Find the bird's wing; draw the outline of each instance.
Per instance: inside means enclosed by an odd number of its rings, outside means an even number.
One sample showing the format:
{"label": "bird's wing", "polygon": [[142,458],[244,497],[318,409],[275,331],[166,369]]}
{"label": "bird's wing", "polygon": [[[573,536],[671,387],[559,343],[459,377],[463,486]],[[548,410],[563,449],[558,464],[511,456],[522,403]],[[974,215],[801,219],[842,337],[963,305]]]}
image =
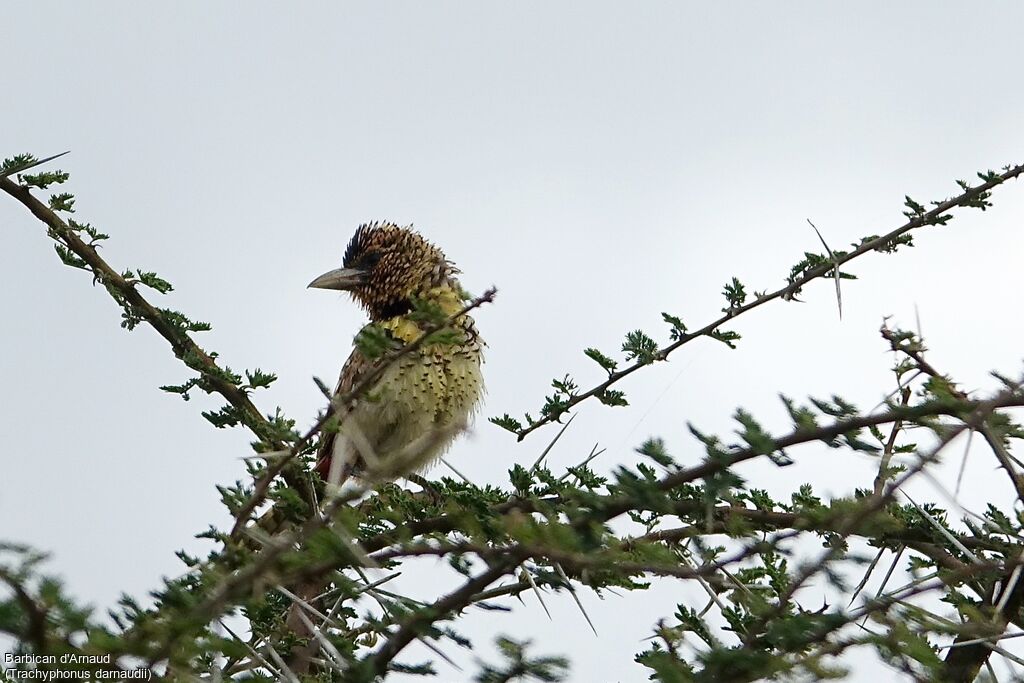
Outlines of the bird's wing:
{"label": "bird's wing", "polygon": [[[366,357],[357,346],[353,350],[343,366],[334,394],[335,399],[350,392],[374,369],[375,361]],[[336,447],[337,429],[323,432],[318,449],[315,469],[324,481],[328,481],[333,455]],[[376,326],[385,336],[387,346],[392,350],[401,348],[405,342],[392,329]],[[353,452],[346,455],[341,472],[342,483],[357,465],[357,453]],[[337,407],[337,414],[342,424],[355,408],[360,398],[357,397],[347,405]]]}
{"label": "bird's wing", "polygon": [[[373,363],[356,348],[351,353],[343,366],[334,394],[335,398],[350,392],[373,367]],[[317,455],[316,470],[326,482],[331,466],[331,461],[337,436],[337,430],[333,429],[322,433]],[[353,405],[339,406],[337,413],[343,421],[345,415],[351,412]]]}

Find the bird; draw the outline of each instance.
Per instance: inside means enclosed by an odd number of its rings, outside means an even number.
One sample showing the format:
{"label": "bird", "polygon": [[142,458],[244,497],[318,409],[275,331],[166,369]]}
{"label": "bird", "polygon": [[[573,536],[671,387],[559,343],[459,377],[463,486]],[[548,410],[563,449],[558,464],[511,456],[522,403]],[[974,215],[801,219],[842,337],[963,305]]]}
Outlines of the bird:
{"label": "bird", "polygon": [[[485,344],[471,315],[463,314],[450,324],[457,334],[443,343],[426,343],[389,364],[373,385],[347,405],[335,406],[339,418],[337,428],[323,431],[314,468],[325,482],[339,486],[351,477],[373,480],[393,480],[425,469],[444,454],[478,409],[484,390],[481,368]],[[308,288],[345,291],[367,312],[370,325],[396,350],[430,331],[420,312],[427,306],[449,318],[463,310],[467,297],[456,276],[462,272],[435,246],[410,226],[401,226],[386,220],[360,224],[346,246],[341,267],[325,272],[309,283]],[[374,362],[356,343],[343,367],[334,394],[335,401],[350,392],[374,369]]]}

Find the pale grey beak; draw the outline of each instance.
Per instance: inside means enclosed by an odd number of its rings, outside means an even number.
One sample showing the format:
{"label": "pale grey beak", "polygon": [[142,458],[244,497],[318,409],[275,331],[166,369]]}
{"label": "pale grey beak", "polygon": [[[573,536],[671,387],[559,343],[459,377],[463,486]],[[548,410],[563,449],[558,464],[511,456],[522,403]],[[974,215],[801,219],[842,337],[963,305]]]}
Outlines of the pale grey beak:
{"label": "pale grey beak", "polygon": [[348,291],[352,290],[365,282],[366,272],[362,270],[354,268],[341,268],[329,271],[321,275],[308,284],[308,288],[313,288]]}

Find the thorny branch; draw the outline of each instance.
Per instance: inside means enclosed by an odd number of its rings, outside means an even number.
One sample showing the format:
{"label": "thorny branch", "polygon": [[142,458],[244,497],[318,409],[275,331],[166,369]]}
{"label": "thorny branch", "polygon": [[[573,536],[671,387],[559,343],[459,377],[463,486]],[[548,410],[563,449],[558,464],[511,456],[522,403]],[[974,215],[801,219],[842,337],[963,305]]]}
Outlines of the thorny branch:
{"label": "thorny branch", "polygon": [[[842,613],[803,634],[810,651],[791,648],[777,670],[792,668],[872,640],[867,636],[834,642],[832,634],[867,614],[887,615],[889,609],[916,595],[963,585],[978,593],[991,623],[952,624],[945,632],[958,634],[945,662],[951,680],[971,680],[1008,623],[1019,622],[1024,593],[1020,576],[1020,537],[1008,530],[1009,542],[948,531],[938,535],[901,523],[892,498],[905,482],[921,473],[953,439],[969,430],[983,433],[1021,496],[1024,484],[990,418],[997,409],[1024,406],[1024,397],[1017,383],[983,401],[968,397],[926,362],[921,349],[887,336],[895,350],[909,356],[922,374],[947,383],[949,391],[912,406],[905,387],[900,404],[887,403],[885,411],[847,417],[743,448],[735,446],[712,454],[701,464],[686,468],[670,467],[664,476],[651,478],[640,497],[622,486],[609,485],[605,495],[581,488],[559,495],[505,494],[499,503],[476,504],[471,514],[447,504],[437,516],[377,517],[372,528],[359,526],[373,504],[347,505],[367,492],[365,487],[329,497],[320,510],[310,501],[311,516],[295,530],[265,538],[261,551],[226,554],[227,562],[192,566],[203,586],[195,602],[166,602],[151,613],[171,630],[126,629],[123,634],[131,652],[143,652],[151,664],[167,660],[171,676],[175,649],[195,629],[245,603],[261,587],[323,577],[342,570],[425,555],[457,558],[471,553],[486,562],[486,568],[434,602],[347,629],[347,619],[316,613],[345,637],[363,634],[383,635],[384,643],[358,660],[353,652],[345,662],[370,680],[398,667],[393,661],[408,645],[468,606],[504,595],[516,595],[535,584],[556,588],[571,584],[567,574],[543,576],[542,564],[568,568],[576,582],[589,583],[588,573],[614,567],[620,576],[655,575],[700,579],[710,592],[746,588],[728,571],[751,557],[785,548],[784,543],[808,532],[830,537],[830,548],[815,561],[802,566],[752,626],[741,630],[745,646],[760,647],[757,637],[795,605],[795,593],[842,554],[845,540],[858,535],[881,547],[908,546],[931,560],[940,571],[871,600],[855,611]],[[729,498],[710,504],[680,495],[684,489],[725,474],[738,463],[817,441],[829,443],[852,432],[887,424],[894,425],[882,455],[892,457],[903,424],[931,426],[939,441],[900,476],[889,481],[884,461],[873,491],[851,506],[837,505],[815,513],[748,507]],[[283,438],[252,404],[243,389],[226,380],[216,362],[138,293],[134,280],[115,273],[76,232],[25,188],[2,176],[0,187],[30,209],[60,242],[87,264],[97,279],[165,337],[176,354],[242,414],[244,424],[276,452],[264,452],[268,465],[237,515],[232,535],[237,538],[279,474],[296,490],[298,468],[287,467],[312,439],[397,358],[425,343],[429,335],[494,297],[493,289],[410,344],[378,359],[377,370],[349,393],[334,400],[305,435]],[[958,206],[978,206],[989,189],[1024,172],[1022,165],[991,178],[926,212],[921,208],[906,224],[884,236],[864,241],[855,251],[811,269],[782,289],[729,309],[722,318],[654,353],[657,361],[694,338],[712,335],[723,323],[771,300],[791,298],[802,286],[866,252],[884,247],[912,229],[944,222],[946,211]],[[630,553],[661,544],[684,556],[689,541],[717,534],[749,540],[736,551],[695,564],[631,558]],[[636,537],[618,537],[606,525],[627,513],[675,515],[689,524],[674,529],[648,529]],[[294,676],[270,642],[261,647],[255,637],[247,655],[236,654],[224,671],[274,670],[281,676]],[[525,519],[588,538],[584,550],[514,536],[506,532]],[[45,650],[48,627],[43,604],[8,581],[29,622],[28,638]],[[316,534],[333,526],[344,537],[351,530],[350,552],[329,557],[302,554]],[[647,363],[639,362],[619,372],[610,372],[606,382],[569,400],[567,408],[601,392]],[[328,661],[342,662],[319,626],[314,631]],[[521,566],[529,579],[490,588]],[[500,540],[478,535],[480,523],[503,531]],[[548,416],[517,432],[520,439],[558,416]],[[432,494],[427,491],[409,496],[410,510]],[[750,680],[749,675],[733,672],[719,680]],[[935,421],[940,415],[957,419],[957,427]],[[1000,575],[1001,592],[994,591],[995,575]],[[392,528],[381,531],[385,518]]]}
{"label": "thorny branch", "polygon": [[[840,420],[814,430],[798,429],[773,441],[777,450],[819,441],[827,441],[845,433],[872,426],[889,424],[895,421],[956,414],[962,411],[976,410],[985,403],[975,398],[962,401],[936,401],[909,407],[896,407],[882,413]],[[399,542],[405,536],[415,537],[433,533],[449,533],[457,530],[459,522],[455,515],[443,515],[438,517],[409,521],[400,528],[364,539],[360,544],[366,552],[372,553]],[[763,455],[763,450],[752,448],[742,449],[719,461],[709,461],[665,476],[654,485],[658,491],[667,491],[721,472],[733,466]],[[594,518],[601,522],[607,522],[633,509],[643,509],[643,503],[626,496],[612,494],[593,497],[589,504],[594,510]],[[505,515],[515,512],[540,512],[545,507],[556,509],[572,501],[553,497],[535,501],[528,499],[514,499],[493,506],[489,512],[494,515]],[[745,514],[755,521],[771,523],[773,519],[781,525],[795,523],[798,519],[787,517],[785,513],[749,510]],[[992,409],[1024,406],[1024,394],[1004,392],[991,400]],[[305,578],[336,568],[335,564],[314,565],[303,568],[300,577]],[[729,514],[741,514],[740,508],[728,507]],[[821,525],[820,530],[832,530],[826,525]],[[679,513],[694,511],[680,508]]]}
{"label": "thorny branch", "polygon": [[[112,292],[116,292],[143,319],[169,343],[175,356],[202,375],[208,386],[239,411],[243,423],[257,438],[276,450],[284,449],[284,445],[275,437],[271,424],[260,412],[241,388],[225,379],[223,369],[185,332],[173,324],[138,291],[134,281],[129,281],[111,267],[99,254],[96,248],[82,240],[57,213],[33,195],[28,187],[19,184],[7,177],[0,177],[0,188],[22,204],[51,231],[52,235],[88,265],[96,280]],[[298,491],[303,491],[299,474],[289,470],[284,475],[289,484]]]}
{"label": "thorny branch", "polygon": [[[804,531],[831,531],[845,537],[858,534],[860,524],[881,510],[906,478],[917,474],[950,441],[984,415],[1000,407],[1024,406],[1024,398],[1019,391],[1006,390],[988,400],[940,401],[913,407],[897,406],[881,414],[838,421],[815,430],[798,430],[774,441],[779,449],[817,441],[825,441],[856,429],[912,418],[919,419],[931,416],[971,414],[962,427],[948,430],[935,450],[921,457],[918,466],[905,474],[901,480],[853,514],[842,513],[830,519],[811,520],[798,514],[732,508],[714,510],[726,519],[731,515],[737,515],[765,525]],[[499,557],[506,553],[518,553],[533,557],[546,557],[570,566],[584,567],[600,563],[598,557],[582,558],[548,548],[516,545],[486,551],[481,547],[454,544],[427,548],[405,545],[372,557],[382,561],[399,557],[426,554],[441,555],[456,551],[475,552],[486,558]],[[390,547],[404,537],[414,538],[433,533],[448,533],[459,530],[459,521],[455,516],[447,516],[410,522],[400,529],[364,539],[360,546],[370,554]],[[764,450],[744,449],[719,462],[710,462],[669,475],[657,482],[654,488],[666,491],[717,473],[731,466],[764,454]],[[581,523],[608,522],[631,510],[644,510],[644,503],[625,496],[596,496],[589,501],[590,515]],[[616,565],[625,572],[646,572],[690,578],[708,575],[728,564],[745,558],[774,544],[757,544],[725,561],[693,570],[672,570],[652,565],[627,566],[617,559]],[[950,569],[963,568],[963,564],[931,543],[928,538],[913,534],[903,536],[895,530],[886,540],[911,546]],[[551,498],[538,501],[514,500],[495,506],[492,513],[500,515],[538,512],[563,508],[572,501]],[[298,573],[301,580],[344,568],[335,562],[304,566]],[[671,511],[680,516],[693,515],[700,507],[687,501],[676,501]],[[964,542],[980,548],[977,542],[965,537]],[[807,572],[809,577],[822,566],[816,565]],[[704,527],[703,534],[714,532]],[[879,541],[877,533],[869,536]]]}
{"label": "thorny branch", "polygon": [[[986,641],[974,643],[975,637],[970,628],[973,624],[968,619],[964,632],[958,634],[945,659],[946,669],[951,681],[972,681],[993,652]],[[919,340],[902,335],[884,325],[881,330],[882,335],[890,344],[893,351],[907,356],[920,371],[941,385],[942,389],[958,399],[968,398],[948,377],[942,374],[924,358],[924,347]],[[1000,597],[1004,609],[991,610],[986,615],[990,621],[981,625],[984,631],[1003,632],[1012,620],[1008,615],[1017,615],[1024,600],[1024,591],[1019,584],[1019,568],[1006,569],[999,580],[1003,588]],[[1018,501],[1024,501],[1024,480],[1016,467],[1003,442],[1003,438],[997,434],[988,420],[981,420],[975,427],[983,436],[1000,466],[1005,472],[1014,488]]]}
{"label": "thorny branch", "polygon": [[1019,384],[1015,387],[1004,390],[988,401],[980,402],[960,425],[946,430],[940,437],[938,443],[927,452],[918,456],[918,461],[892,482],[879,494],[873,494],[859,505],[842,524],[828,550],[821,555],[817,561],[809,563],[798,572],[778,601],[777,608],[762,617],[762,624],[767,624],[773,619],[781,616],[781,612],[808,580],[820,572],[843,551],[844,542],[862,522],[885,507],[906,482],[919,474],[928,466],[936,462],[937,457],[952,441],[965,432],[979,427],[1006,398],[1019,397]]}
{"label": "thorny branch", "polygon": [[[729,308],[724,315],[694,332],[681,334],[677,340],[654,353],[653,360],[666,360],[671,353],[698,338],[711,336],[725,324],[741,315],[776,299],[787,300],[812,281],[827,275],[841,266],[869,252],[885,248],[903,235],[913,230],[938,223],[946,218],[946,212],[957,207],[969,206],[997,186],[1017,177],[1024,173],[1024,164],[1011,167],[983,183],[965,190],[962,194],[939,203],[931,210],[915,216],[899,227],[882,236],[864,242],[847,254],[813,268],[786,286],[761,296],[749,303]],[[589,398],[602,395],[611,387],[623,379],[649,364],[644,358],[623,369],[609,373],[607,379],[588,390],[569,397],[562,405],[558,414],[542,416],[523,428],[514,432],[521,442],[527,435],[545,425],[558,420],[561,415]]]}
{"label": "thorny branch", "polygon": [[368,657],[366,661],[376,676],[384,676],[391,661],[425,629],[438,620],[469,605],[479,593],[483,591],[492,583],[514,569],[523,558],[512,553],[496,561],[496,562],[479,575],[467,581],[464,585],[440,599],[428,607],[420,610],[409,616],[375,653]]}

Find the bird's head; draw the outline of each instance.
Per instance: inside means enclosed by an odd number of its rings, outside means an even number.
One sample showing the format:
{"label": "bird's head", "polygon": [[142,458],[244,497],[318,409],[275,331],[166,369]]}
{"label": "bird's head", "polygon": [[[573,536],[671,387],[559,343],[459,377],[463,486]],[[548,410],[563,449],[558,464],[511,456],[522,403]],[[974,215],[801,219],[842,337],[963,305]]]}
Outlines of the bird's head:
{"label": "bird's head", "polygon": [[375,222],[359,226],[349,243],[344,254],[342,267],[323,274],[312,281],[308,286],[314,288],[348,291],[369,313],[372,320],[382,320],[408,312],[412,308],[411,300],[444,283],[457,271],[440,250],[410,227],[403,227],[387,222]]}

